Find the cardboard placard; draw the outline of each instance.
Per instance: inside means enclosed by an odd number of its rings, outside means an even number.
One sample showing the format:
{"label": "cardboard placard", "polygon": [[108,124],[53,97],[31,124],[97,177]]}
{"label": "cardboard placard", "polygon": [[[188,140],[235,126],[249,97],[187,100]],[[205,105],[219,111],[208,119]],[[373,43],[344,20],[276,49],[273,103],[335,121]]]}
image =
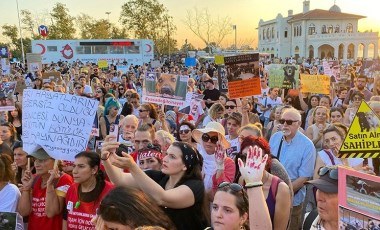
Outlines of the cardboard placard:
{"label": "cardboard placard", "polygon": [[15,109],[15,102],[13,96],[16,89],[17,82],[3,82],[5,83],[0,83],[0,111],[11,111]]}
{"label": "cardboard placard", "polygon": [[154,72],[147,72],[145,79],[143,91],[143,102],[169,105],[182,107],[185,103],[187,90],[187,83],[190,76],[181,76],[173,74],[161,74]]}
{"label": "cardboard placard", "polygon": [[215,62],[214,60],[215,64],[219,65],[224,64],[225,64],[224,61],[224,56],[218,55],[215,56]]}
{"label": "cardboard placard", "polygon": [[259,95],[261,94],[261,90],[260,79],[259,77],[249,79],[245,80],[228,82],[228,88],[229,98],[233,98],[232,99],[236,98],[249,97],[247,96]]}
{"label": "cardboard placard", "polygon": [[98,63],[98,68],[108,68],[108,64],[107,60],[99,60]]}
{"label": "cardboard placard", "polygon": [[268,82],[270,88],[277,88],[294,89],[298,89],[299,87],[299,69],[297,65],[274,64],[270,64],[268,68],[269,77]]}
{"label": "cardboard placard", "polygon": [[26,59],[28,64],[28,68],[29,72],[41,71],[42,69],[42,58],[41,54],[29,53],[26,54]]}
{"label": "cardboard placard", "polygon": [[53,159],[74,161],[74,156],[80,152],[86,149],[98,107],[98,101],[89,98],[73,95],[61,93],[30,89],[25,89],[23,96],[23,117],[22,121],[23,131],[23,148],[29,155],[42,146]]}
{"label": "cardboard placard", "polygon": [[326,75],[313,75],[301,74],[301,86],[302,84],[301,92],[303,93],[307,93],[322,94],[329,95],[330,93],[330,77]]}
{"label": "cardboard placard", "polygon": [[53,82],[51,81],[58,83],[58,81],[62,80],[61,75],[61,73],[59,72],[45,72],[43,73],[42,74],[43,82]]}
{"label": "cardboard placard", "polygon": [[189,67],[190,66],[196,66],[196,59],[194,58],[185,58],[185,66]]}

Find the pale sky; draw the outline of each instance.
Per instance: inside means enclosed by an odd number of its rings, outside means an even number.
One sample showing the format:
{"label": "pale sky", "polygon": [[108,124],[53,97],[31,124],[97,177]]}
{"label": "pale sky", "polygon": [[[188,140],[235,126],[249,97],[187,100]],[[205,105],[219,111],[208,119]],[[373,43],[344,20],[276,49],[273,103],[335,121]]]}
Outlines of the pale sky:
{"label": "pale sky", "polygon": [[[177,26],[177,32],[175,37],[179,46],[183,45],[186,39],[197,48],[204,48],[203,43],[191,32],[187,29],[183,23],[187,10],[192,10],[195,6],[199,9],[208,9],[209,13],[215,18],[218,16],[223,17],[227,16],[231,18],[231,24],[237,25],[237,38],[238,44],[249,44],[255,48],[257,45],[257,30],[259,19],[267,20],[274,19],[279,12],[286,18],[289,9],[292,9],[294,14],[301,13],[303,5],[303,0],[195,0],[186,1],[180,0],[157,0],[161,3],[169,10],[169,14],[174,17],[174,22]],[[122,5],[127,1],[125,0],[67,0],[63,1],[51,0],[18,0],[19,5],[19,9],[27,9],[42,19],[40,23],[49,24],[46,16],[53,7],[56,2],[60,2],[65,3],[72,16],[76,16],[82,13],[88,14],[98,19],[102,18],[107,19],[105,12],[111,12],[109,17],[111,22],[118,23]],[[380,15],[379,8],[380,2],[377,0],[336,0],[336,4],[340,7],[343,13],[351,13],[365,16],[368,18],[359,20],[359,30],[363,31],[367,30],[380,31]],[[16,0],[0,0],[0,9],[2,9],[0,16],[0,25],[5,23],[18,25],[17,16]],[[334,4],[334,0],[310,0],[310,9],[322,9],[327,10]],[[225,46],[231,46],[234,42],[234,31],[227,36],[222,44]]]}

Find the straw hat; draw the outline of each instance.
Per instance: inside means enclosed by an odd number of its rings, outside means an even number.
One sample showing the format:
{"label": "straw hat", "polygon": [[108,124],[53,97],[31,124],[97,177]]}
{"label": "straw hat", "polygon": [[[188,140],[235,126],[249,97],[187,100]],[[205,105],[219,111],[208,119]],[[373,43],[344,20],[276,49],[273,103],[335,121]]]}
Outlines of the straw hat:
{"label": "straw hat", "polygon": [[192,135],[192,136],[197,143],[201,144],[202,142],[202,136],[204,133],[215,132],[219,134],[219,140],[225,149],[227,149],[231,147],[230,143],[229,143],[225,137],[225,130],[223,126],[220,123],[212,121],[207,124],[205,128],[201,129],[197,129],[193,130]]}

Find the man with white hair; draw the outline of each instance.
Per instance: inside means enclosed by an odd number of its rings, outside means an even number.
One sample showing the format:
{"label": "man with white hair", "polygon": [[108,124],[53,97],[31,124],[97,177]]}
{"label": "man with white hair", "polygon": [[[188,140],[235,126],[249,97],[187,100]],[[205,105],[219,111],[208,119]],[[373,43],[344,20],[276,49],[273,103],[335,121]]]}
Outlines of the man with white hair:
{"label": "man with white hair", "polygon": [[309,178],[313,176],[316,156],[316,150],[310,139],[299,131],[301,123],[301,116],[298,110],[290,108],[283,111],[279,122],[283,125],[282,132],[276,132],[271,138],[269,143],[271,148],[272,154],[278,158],[278,159],[283,165],[287,171],[292,182],[294,194],[293,204],[293,208],[291,216],[291,221],[289,229],[299,230],[300,228],[302,217],[303,204],[307,193],[304,184]]}

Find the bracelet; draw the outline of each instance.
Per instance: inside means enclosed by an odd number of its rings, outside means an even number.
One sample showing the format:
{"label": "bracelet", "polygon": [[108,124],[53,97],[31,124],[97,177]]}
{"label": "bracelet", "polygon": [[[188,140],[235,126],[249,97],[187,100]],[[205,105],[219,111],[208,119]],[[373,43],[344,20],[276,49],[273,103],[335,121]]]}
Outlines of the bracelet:
{"label": "bracelet", "polygon": [[21,192],[27,191],[30,192],[31,190],[32,189],[27,189],[23,188],[22,187]]}
{"label": "bracelet", "polygon": [[254,182],[252,183],[247,183],[245,186],[245,188],[249,188],[262,187],[263,185],[263,183],[261,182]]}

